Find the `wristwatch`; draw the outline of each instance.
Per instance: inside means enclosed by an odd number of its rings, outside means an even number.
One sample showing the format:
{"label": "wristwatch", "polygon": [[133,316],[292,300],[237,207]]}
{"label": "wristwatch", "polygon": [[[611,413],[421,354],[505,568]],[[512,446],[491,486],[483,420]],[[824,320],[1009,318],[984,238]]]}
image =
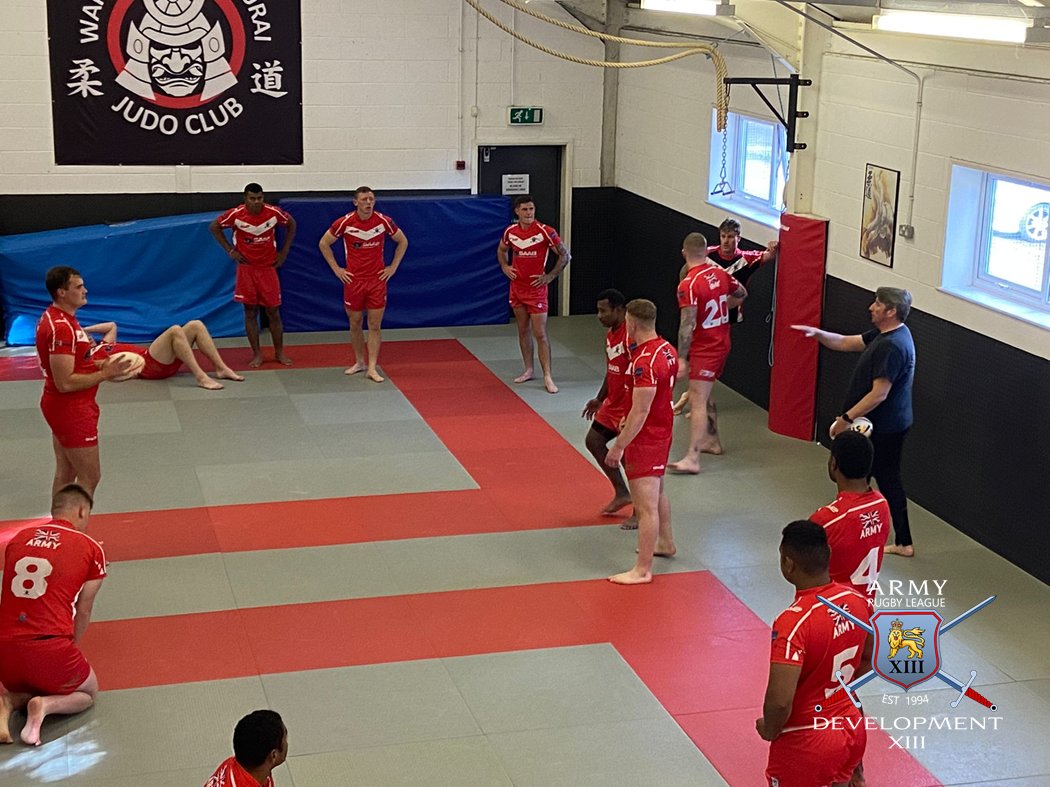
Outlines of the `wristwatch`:
{"label": "wristwatch", "polygon": [[845,412],[839,417],[842,418],[847,424],[851,424],[855,421],[847,415],[849,414]]}

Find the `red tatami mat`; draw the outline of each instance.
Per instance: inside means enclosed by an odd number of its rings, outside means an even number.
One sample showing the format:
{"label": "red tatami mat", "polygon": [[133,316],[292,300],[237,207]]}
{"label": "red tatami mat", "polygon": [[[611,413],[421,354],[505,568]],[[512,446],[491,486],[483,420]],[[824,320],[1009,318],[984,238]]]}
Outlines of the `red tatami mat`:
{"label": "red tatami mat", "polygon": [[[768,672],[768,628],[708,571],[659,575],[651,585],[626,589],[598,580],[361,599],[96,623],[87,632],[83,645],[105,688],[110,690],[337,667],[610,642],[730,784],[761,784],[768,746],[753,732]],[[906,751],[891,749],[885,733],[869,733],[868,783],[938,784]],[[234,642],[232,649],[201,647],[208,641]]]}
{"label": "red tatami mat", "polygon": [[[116,561],[207,553],[317,546],[385,540],[603,524],[610,522],[597,514],[609,496],[608,482],[578,451],[456,340],[388,342],[384,347],[383,369],[481,488],[456,491],[356,497],[95,515],[90,533],[105,543],[108,559]],[[344,344],[289,347],[299,368],[340,365],[349,351]],[[222,351],[238,369],[246,367],[248,352],[236,364],[238,350]],[[0,533],[24,526],[25,521],[0,522]],[[527,490],[543,489],[542,496]],[[586,431],[581,419],[581,441]]]}

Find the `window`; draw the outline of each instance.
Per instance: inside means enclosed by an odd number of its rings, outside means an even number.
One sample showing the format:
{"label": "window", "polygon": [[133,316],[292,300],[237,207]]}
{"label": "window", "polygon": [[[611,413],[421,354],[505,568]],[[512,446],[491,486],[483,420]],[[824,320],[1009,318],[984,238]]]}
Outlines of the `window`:
{"label": "window", "polygon": [[717,131],[717,112],[713,112],[709,177],[709,202],[731,211],[776,227],[783,208],[783,195],[787,177],[788,161],[785,129],[778,123],[730,111],[725,133]]}
{"label": "window", "polygon": [[956,164],[952,169],[942,285],[950,292],[974,299],[1000,310],[1023,317],[1030,317],[1032,312],[1043,313],[1050,319],[1050,273],[1048,235],[1050,228],[1050,185],[1013,174],[1007,174]]}

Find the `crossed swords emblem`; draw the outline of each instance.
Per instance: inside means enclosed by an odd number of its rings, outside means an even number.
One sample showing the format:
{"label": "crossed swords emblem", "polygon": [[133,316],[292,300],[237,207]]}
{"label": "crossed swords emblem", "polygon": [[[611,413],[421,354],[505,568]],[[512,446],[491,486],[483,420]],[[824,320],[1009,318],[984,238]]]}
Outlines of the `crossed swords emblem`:
{"label": "crossed swords emblem", "polygon": [[[956,708],[965,696],[994,712],[998,709],[995,704],[971,687],[977,675],[976,670],[971,670],[969,681],[964,684],[940,668],[934,675],[947,685],[960,692],[959,696],[951,703],[951,708]],[[840,669],[835,674],[840,687],[826,699],[831,700],[840,690],[844,691],[856,708],[861,709],[861,702],[855,691],[876,677],[876,671],[872,669],[847,684]],[[869,634],[875,635],[875,628],[822,596],[816,596],[819,601],[841,616],[849,620]],[[942,635],[995,600],[997,596],[991,596],[941,627],[938,636]],[[822,705],[817,705],[814,710],[819,713],[822,709]]]}

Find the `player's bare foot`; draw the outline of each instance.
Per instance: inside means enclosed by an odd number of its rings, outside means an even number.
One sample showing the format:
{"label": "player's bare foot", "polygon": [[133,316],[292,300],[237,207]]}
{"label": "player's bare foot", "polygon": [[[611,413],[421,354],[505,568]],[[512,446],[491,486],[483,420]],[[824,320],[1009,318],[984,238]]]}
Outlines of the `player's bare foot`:
{"label": "player's bare foot", "polygon": [[0,694],[0,744],[9,744],[13,742],[13,738],[9,735],[9,724],[10,716],[13,711],[10,701],[6,694]]}
{"label": "player's bare foot", "polygon": [[370,369],[365,376],[370,380],[377,383],[381,383],[386,380],[374,369]]}
{"label": "player's bare foot", "polygon": [[670,472],[678,474],[699,474],[701,471],[698,461],[686,459],[682,459],[668,464],[667,468]]}
{"label": "player's bare foot", "polygon": [[344,375],[353,375],[363,371],[365,371],[366,367],[363,363],[355,363],[344,371]]}
{"label": "player's bare foot", "polygon": [[718,441],[700,445],[700,449],[701,453],[720,456],[724,454],[724,449]]}
{"label": "player's bare foot", "polygon": [[631,503],[631,499],[629,495],[624,496],[616,496],[602,509],[601,514],[604,516],[612,516]]}
{"label": "player's bare foot", "polygon": [[223,384],[205,375],[203,378],[197,379],[197,386],[209,390],[220,390],[224,388]]}
{"label": "player's bare foot", "polygon": [[551,377],[544,377],[544,384],[545,388],[548,393],[555,394],[559,392],[558,388]]}
{"label": "player's bare foot", "polygon": [[285,354],[281,353],[275,355],[275,360],[281,364],[287,366],[293,365],[293,360]]}
{"label": "player's bare foot", "polygon": [[29,700],[26,708],[28,717],[26,723],[21,732],[21,740],[26,744],[36,746],[40,746],[40,729],[45,715],[44,702],[43,698],[39,697],[34,697]]}
{"label": "player's bare foot", "polygon": [[534,373],[532,369],[528,369],[520,375],[514,379],[513,383],[519,384],[527,382],[533,379]]}
{"label": "player's bare foot", "polygon": [[259,355],[254,355],[247,365],[251,368],[259,368],[263,363],[263,358],[261,354]]}
{"label": "player's bare foot", "polygon": [[633,531],[638,529],[638,519],[637,515],[632,515],[620,525],[620,529],[626,531]]}
{"label": "player's bare foot", "polygon": [[651,572],[640,573],[633,569],[632,570],[618,574],[610,576],[606,579],[614,584],[629,585],[647,584],[652,582],[652,576]]}
{"label": "player's bare foot", "polygon": [[235,372],[229,368],[226,368],[215,371],[216,378],[240,382],[244,381],[245,377]]}
{"label": "player's bare foot", "polygon": [[887,545],[884,549],[884,553],[888,555],[895,555],[909,558],[914,557],[915,553],[914,547],[910,545],[906,546],[896,545]]}

